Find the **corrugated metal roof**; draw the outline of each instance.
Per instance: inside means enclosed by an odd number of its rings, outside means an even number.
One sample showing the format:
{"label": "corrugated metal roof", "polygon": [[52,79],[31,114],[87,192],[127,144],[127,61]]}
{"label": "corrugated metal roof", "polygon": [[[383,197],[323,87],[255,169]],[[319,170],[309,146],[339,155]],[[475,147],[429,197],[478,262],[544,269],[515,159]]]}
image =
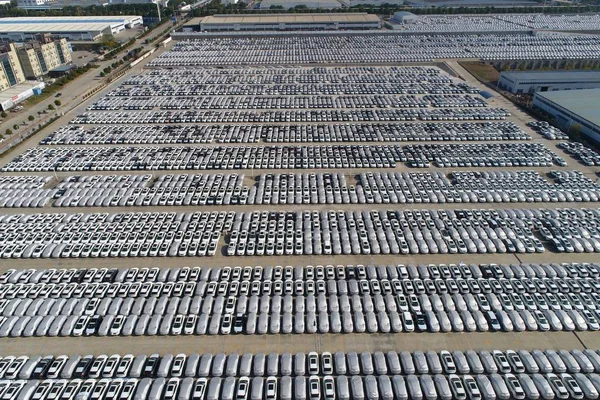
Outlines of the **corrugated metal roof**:
{"label": "corrugated metal roof", "polygon": [[600,79],[600,71],[506,71],[501,73],[501,76],[504,76],[512,80],[521,80],[525,79],[532,80],[549,80],[553,81],[582,80],[594,79],[596,80]]}
{"label": "corrugated metal roof", "polygon": [[132,20],[142,18],[138,16],[96,16],[92,17],[26,17],[4,18],[0,20],[0,32],[63,32],[102,31],[114,25],[129,24]]}
{"label": "corrugated metal roof", "polygon": [[379,18],[376,15],[363,13],[356,13],[322,14],[314,13],[316,14],[279,14],[257,15],[228,15],[218,14],[203,18],[200,22],[203,24],[247,24],[270,23],[323,23],[346,22],[378,22]]}
{"label": "corrugated metal roof", "polygon": [[563,91],[541,92],[536,93],[536,95],[549,101],[563,108],[600,127],[600,89],[584,89],[580,90],[569,90]]}

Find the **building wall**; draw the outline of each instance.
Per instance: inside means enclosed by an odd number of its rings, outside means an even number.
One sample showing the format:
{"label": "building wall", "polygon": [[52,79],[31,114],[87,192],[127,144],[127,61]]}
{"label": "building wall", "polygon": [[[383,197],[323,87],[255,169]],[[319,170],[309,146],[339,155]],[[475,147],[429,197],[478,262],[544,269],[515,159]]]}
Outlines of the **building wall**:
{"label": "building wall", "polygon": [[0,91],[3,91],[9,88],[25,81],[25,76],[18,58],[14,44],[10,44],[9,51],[0,55]]}
{"label": "building wall", "polygon": [[71,55],[68,49],[68,44],[65,38],[60,40],[42,44],[36,44],[32,47],[25,47],[18,50],[19,59],[26,77],[30,79],[36,79],[46,74],[51,70],[68,63],[72,61]]}
{"label": "building wall", "polygon": [[58,51],[61,52],[64,59],[64,63],[63,61],[62,64],[67,64],[72,62],[72,56],[70,47],[68,41],[64,38],[63,38],[56,42],[57,48]]}
{"label": "building wall", "polygon": [[576,77],[559,81],[540,80],[528,78],[518,79],[511,79],[501,74],[501,77],[498,84],[498,88],[514,93],[530,93],[551,91],[564,90],[591,89],[600,88],[600,77],[596,80],[580,80],[578,81]]}
{"label": "building wall", "polygon": [[20,62],[23,68],[23,72],[28,79],[35,79],[38,77],[43,76],[42,66],[41,66],[36,53],[34,49],[20,49],[18,52]]}
{"label": "building wall", "polygon": [[575,114],[567,110],[561,108],[537,95],[535,95],[532,103],[533,107],[537,108],[553,116],[557,124],[562,129],[568,132],[572,126],[577,125],[581,127],[581,133],[586,135],[596,141],[600,143],[600,126],[588,122],[580,118]]}

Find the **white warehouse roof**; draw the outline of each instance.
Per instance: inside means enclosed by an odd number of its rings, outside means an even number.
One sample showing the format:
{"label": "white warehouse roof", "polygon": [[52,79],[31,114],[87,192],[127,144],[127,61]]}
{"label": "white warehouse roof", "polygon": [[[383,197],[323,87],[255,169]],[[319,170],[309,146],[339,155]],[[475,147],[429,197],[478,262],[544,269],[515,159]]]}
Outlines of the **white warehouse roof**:
{"label": "white warehouse roof", "polygon": [[102,31],[114,26],[127,25],[134,23],[139,24],[142,19],[140,16],[93,16],[91,17],[24,17],[4,18],[0,19],[0,33],[20,32],[35,33],[58,32]]}

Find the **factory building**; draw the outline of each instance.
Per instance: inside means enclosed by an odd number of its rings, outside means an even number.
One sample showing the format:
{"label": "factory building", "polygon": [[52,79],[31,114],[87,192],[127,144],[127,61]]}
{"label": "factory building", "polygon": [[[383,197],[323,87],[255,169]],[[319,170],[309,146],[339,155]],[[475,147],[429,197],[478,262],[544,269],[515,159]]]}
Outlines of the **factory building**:
{"label": "factory building", "polygon": [[581,130],[581,133],[586,135],[600,143],[600,114],[598,111],[598,104],[600,104],[600,89],[583,89],[581,90],[569,90],[546,92],[536,92],[533,99],[533,106],[552,116],[559,127],[567,132],[576,126]]}
{"label": "factory building", "polygon": [[375,15],[364,13],[337,13],[333,14],[317,13],[308,13],[306,14],[273,14],[251,15],[228,15],[218,14],[194,20],[184,26],[184,31],[193,31],[197,30],[206,31],[294,31],[309,30],[313,31],[324,30],[356,30],[381,29],[381,20]]}
{"label": "factory building", "polygon": [[24,17],[4,18],[0,19],[0,40],[11,42],[23,42],[29,40],[35,40],[40,33],[47,33],[54,37],[64,38],[70,41],[88,41],[99,40],[104,35],[114,35],[126,29],[142,25],[143,21],[141,16],[93,16],[89,17]]}
{"label": "factory building", "polygon": [[600,88],[600,72],[596,71],[512,71],[508,72],[502,72],[498,84],[498,88],[508,91],[514,94],[542,92],[564,90],[587,89]]}

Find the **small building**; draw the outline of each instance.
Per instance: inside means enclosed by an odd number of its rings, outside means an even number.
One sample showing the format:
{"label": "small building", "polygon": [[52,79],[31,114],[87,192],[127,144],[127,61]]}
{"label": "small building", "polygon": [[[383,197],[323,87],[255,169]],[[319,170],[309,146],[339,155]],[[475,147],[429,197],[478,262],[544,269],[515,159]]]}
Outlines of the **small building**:
{"label": "small building", "polygon": [[364,13],[302,13],[300,14],[290,14],[230,15],[218,14],[193,21],[184,26],[184,31],[191,31],[198,27],[202,31],[291,31],[312,30],[316,31],[323,30],[356,30],[381,29],[381,21],[376,15]]}
{"label": "small building", "polygon": [[44,82],[30,81],[24,81],[12,87],[7,90],[0,92],[0,109],[4,111],[8,110],[26,99],[35,95],[39,95],[45,87]]}
{"label": "small building", "polygon": [[562,129],[567,132],[577,126],[581,132],[596,141],[600,143],[600,89],[584,89],[580,90],[569,90],[545,92],[536,92],[533,99],[533,106],[554,117],[556,124]]}
{"label": "small building", "polygon": [[72,71],[76,68],[75,65],[70,64],[68,65],[63,65],[56,68],[48,72],[48,76],[51,78],[58,78],[71,74]]}
{"label": "small building", "polygon": [[63,16],[61,17],[18,17],[4,18],[0,19],[0,40],[10,42],[23,42],[29,40],[35,40],[40,33],[47,33],[54,37],[64,38],[73,41],[88,41],[99,40],[105,35],[115,35],[127,28],[131,28],[142,25],[143,21],[141,16],[111,16],[67,17]]}
{"label": "small building", "polygon": [[409,24],[417,22],[419,18],[418,16],[412,13],[404,11],[400,11],[402,12],[395,12],[390,22],[400,24]]}
{"label": "small building", "polygon": [[498,88],[504,90],[508,91],[514,94],[525,93],[546,92],[551,91],[600,88],[600,71],[507,71],[502,72],[498,84]]}

